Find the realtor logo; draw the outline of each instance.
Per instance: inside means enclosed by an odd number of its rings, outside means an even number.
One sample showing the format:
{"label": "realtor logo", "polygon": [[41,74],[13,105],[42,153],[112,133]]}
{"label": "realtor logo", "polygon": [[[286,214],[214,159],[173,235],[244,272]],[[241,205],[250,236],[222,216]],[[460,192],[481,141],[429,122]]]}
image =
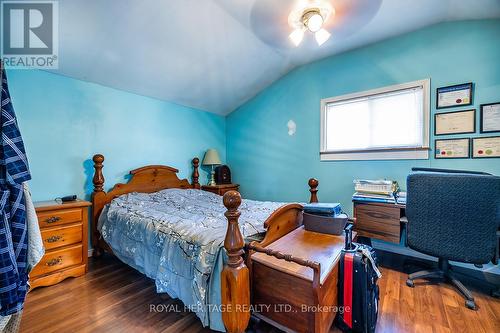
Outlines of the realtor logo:
{"label": "realtor logo", "polygon": [[6,67],[27,69],[31,68],[58,69],[58,3],[55,1],[2,1],[1,8],[1,53],[2,59]]}

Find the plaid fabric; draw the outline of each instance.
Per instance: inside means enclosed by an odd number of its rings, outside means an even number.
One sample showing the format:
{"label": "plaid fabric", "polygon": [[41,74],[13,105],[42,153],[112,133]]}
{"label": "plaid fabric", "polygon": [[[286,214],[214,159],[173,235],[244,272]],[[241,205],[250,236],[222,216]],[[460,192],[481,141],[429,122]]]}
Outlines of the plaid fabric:
{"label": "plaid fabric", "polygon": [[0,160],[0,315],[4,316],[12,314],[22,310],[27,288],[27,282],[28,278],[26,266],[27,260],[27,232],[24,193],[22,183],[31,179],[23,142],[17,124],[16,118],[10,98],[5,72],[2,68],[0,77],[2,82],[0,127],[1,131]]}

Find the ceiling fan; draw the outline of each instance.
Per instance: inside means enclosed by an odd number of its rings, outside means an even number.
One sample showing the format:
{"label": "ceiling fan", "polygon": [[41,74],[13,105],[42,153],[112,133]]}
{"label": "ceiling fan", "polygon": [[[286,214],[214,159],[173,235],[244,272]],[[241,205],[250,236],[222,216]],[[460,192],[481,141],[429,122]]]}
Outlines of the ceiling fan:
{"label": "ceiling fan", "polygon": [[335,10],[331,4],[326,1],[316,0],[301,3],[292,10],[288,18],[288,23],[294,30],[290,33],[289,37],[295,46],[299,46],[304,38],[305,33],[308,31],[313,34],[318,45],[322,45],[330,38],[331,34],[323,26],[328,19],[335,14]]}
{"label": "ceiling fan", "polygon": [[[249,27],[257,38],[273,48],[285,50],[292,48],[296,49],[299,53],[318,46],[318,42],[323,43],[323,47],[332,46],[330,42],[333,38],[339,43],[357,32],[370,22],[380,8],[382,0],[254,0],[248,19]],[[216,0],[231,3],[234,0]],[[295,47],[300,44],[300,48]]]}

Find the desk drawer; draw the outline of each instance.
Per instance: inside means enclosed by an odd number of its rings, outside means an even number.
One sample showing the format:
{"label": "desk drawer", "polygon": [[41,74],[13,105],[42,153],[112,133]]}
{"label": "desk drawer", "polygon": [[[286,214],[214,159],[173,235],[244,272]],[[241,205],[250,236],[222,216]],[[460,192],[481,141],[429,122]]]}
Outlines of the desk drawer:
{"label": "desk drawer", "polygon": [[79,225],[69,226],[65,226],[57,228],[42,229],[42,237],[44,246],[46,250],[54,249],[57,248],[78,243],[82,241],[82,226],[80,223]]}
{"label": "desk drawer", "polygon": [[76,208],[74,209],[69,209],[49,211],[39,212],[37,213],[39,224],[41,228],[54,226],[77,222],[82,220],[82,208]]}
{"label": "desk drawer", "polygon": [[355,230],[358,231],[358,236],[362,236],[379,239],[390,242],[399,243],[400,241],[400,209],[396,207],[379,206],[373,205],[355,204],[356,215]]}
{"label": "desk drawer", "polygon": [[48,251],[44,256],[40,262],[33,270],[30,275],[32,277],[38,276],[59,270],[64,268],[82,263],[83,259],[82,254],[82,245],[80,244],[69,247]]}

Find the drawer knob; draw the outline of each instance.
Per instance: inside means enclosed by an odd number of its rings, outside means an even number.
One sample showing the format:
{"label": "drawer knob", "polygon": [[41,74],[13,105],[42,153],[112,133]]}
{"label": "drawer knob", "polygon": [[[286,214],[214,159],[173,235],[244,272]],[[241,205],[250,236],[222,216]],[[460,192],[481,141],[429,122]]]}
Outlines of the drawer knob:
{"label": "drawer knob", "polygon": [[45,264],[48,266],[54,266],[59,264],[62,263],[62,259],[63,260],[61,256],[60,256],[56,258],[54,258],[50,260]]}
{"label": "drawer knob", "polygon": [[54,223],[62,219],[60,218],[62,217],[57,216],[53,216],[51,217],[46,219],[46,222],[49,223]]}
{"label": "drawer knob", "polygon": [[50,243],[54,243],[60,240],[61,238],[62,240],[62,236],[58,235],[53,235],[55,236],[52,236],[46,239],[46,242]]}

